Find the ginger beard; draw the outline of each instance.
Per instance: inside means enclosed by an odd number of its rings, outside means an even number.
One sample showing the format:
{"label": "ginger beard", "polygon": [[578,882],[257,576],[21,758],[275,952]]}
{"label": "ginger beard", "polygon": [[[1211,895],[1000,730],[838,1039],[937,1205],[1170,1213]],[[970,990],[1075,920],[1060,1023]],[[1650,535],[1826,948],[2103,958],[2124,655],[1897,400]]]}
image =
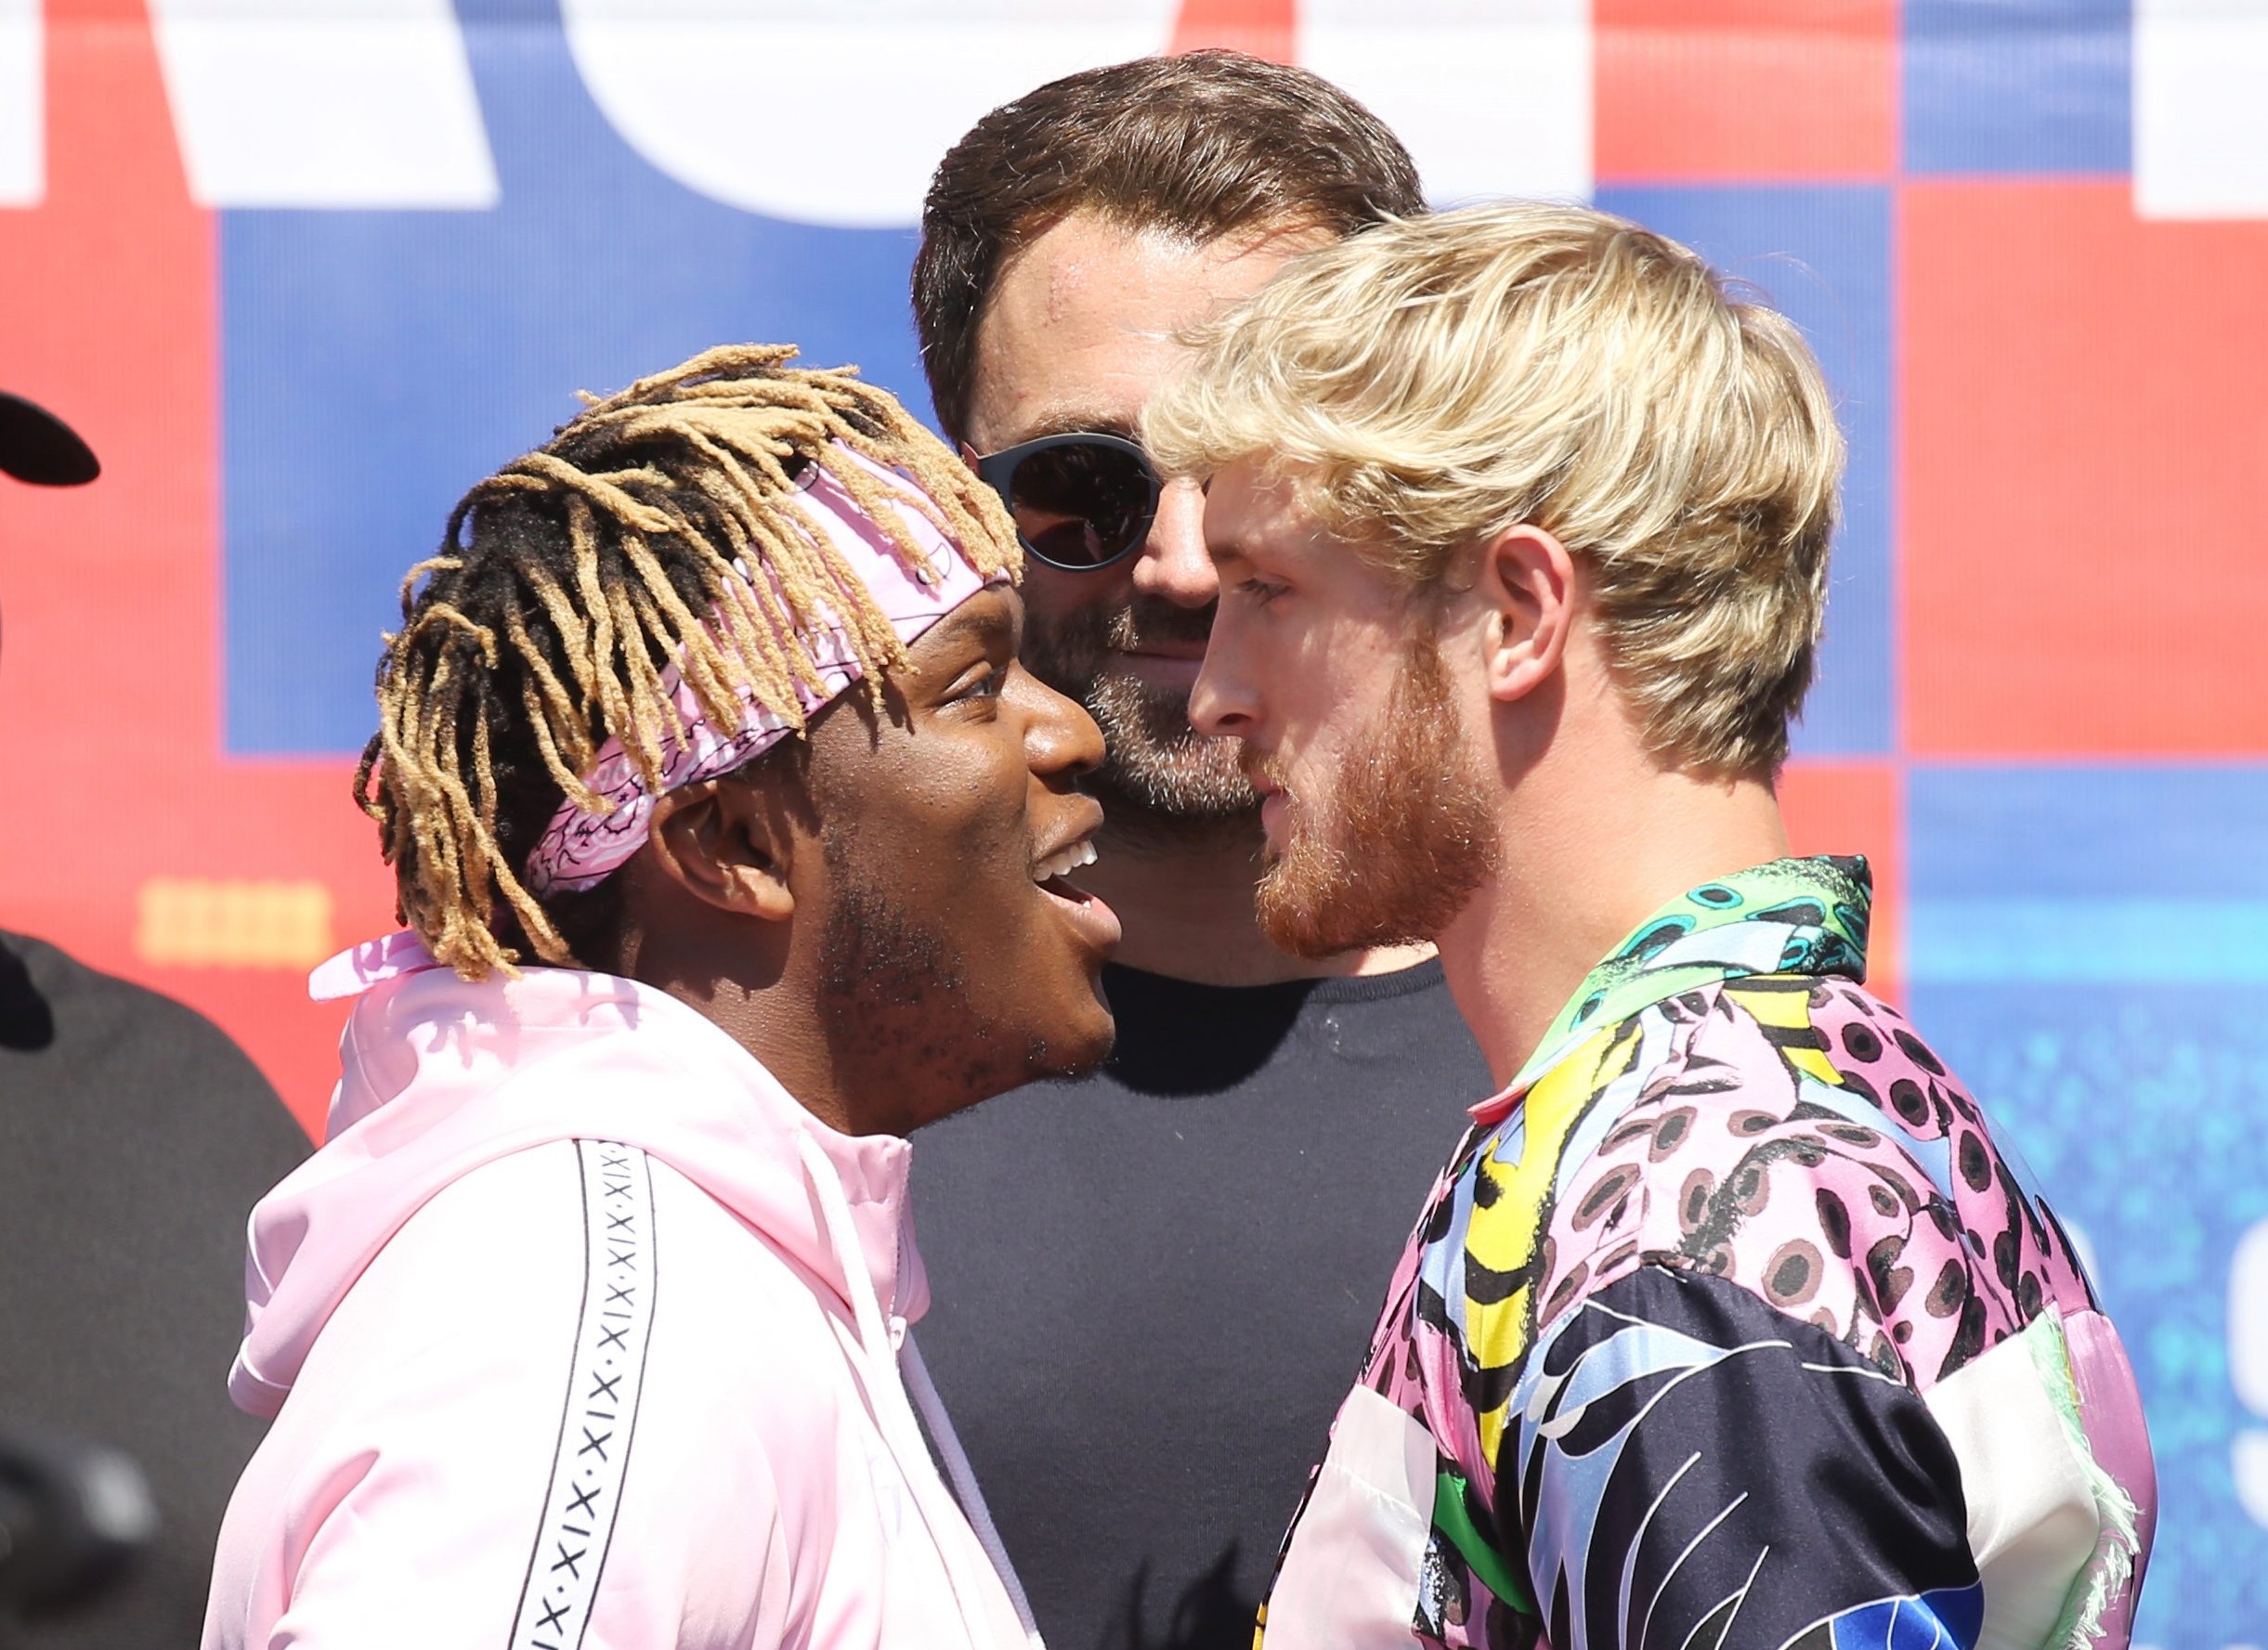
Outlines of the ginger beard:
{"label": "ginger beard", "polygon": [[1136,652],[1146,643],[1204,643],[1210,633],[1214,608],[1189,608],[1154,597],[1136,597],[1120,605],[1085,608],[1052,617],[1027,608],[1024,654],[1027,666],[1042,682],[1083,705],[1104,734],[1106,761],[1082,786],[1102,798],[1113,827],[1127,826],[1129,813],[1141,816],[1155,832],[1207,831],[1227,825],[1248,825],[1259,802],[1243,769],[1239,741],[1201,735],[1190,725],[1188,692],[1162,687],[1111,664],[1114,656]]}
{"label": "ginger beard", "polygon": [[1286,789],[1284,845],[1272,851],[1256,899],[1258,918],[1271,942],[1297,955],[1320,958],[1360,948],[1434,940],[1501,862],[1501,838],[1490,802],[1490,786],[1461,741],[1460,715],[1432,640],[1421,636],[1403,660],[1384,710],[1330,765],[1327,773],[1291,791],[1285,772],[1272,760],[1246,760],[1251,772]]}

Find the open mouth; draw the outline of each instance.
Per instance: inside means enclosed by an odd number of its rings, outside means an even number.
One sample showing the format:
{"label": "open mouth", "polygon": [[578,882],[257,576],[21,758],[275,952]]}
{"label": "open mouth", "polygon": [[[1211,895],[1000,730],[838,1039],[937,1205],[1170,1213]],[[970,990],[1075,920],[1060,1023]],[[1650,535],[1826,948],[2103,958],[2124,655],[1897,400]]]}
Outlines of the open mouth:
{"label": "open mouth", "polygon": [[1049,882],[1070,876],[1074,872],[1096,862],[1099,856],[1090,839],[1081,838],[1036,863],[1033,872],[1034,879],[1044,886]]}
{"label": "open mouth", "polygon": [[1035,884],[1075,933],[1092,949],[1105,954],[1114,948],[1122,937],[1121,924],[1113,909],[1098,897],[1073,885],[1068,879],[1074,873],[1096,862],[1098,855],[1090,836],[1080,838],[1035,861],[1031,871]]}

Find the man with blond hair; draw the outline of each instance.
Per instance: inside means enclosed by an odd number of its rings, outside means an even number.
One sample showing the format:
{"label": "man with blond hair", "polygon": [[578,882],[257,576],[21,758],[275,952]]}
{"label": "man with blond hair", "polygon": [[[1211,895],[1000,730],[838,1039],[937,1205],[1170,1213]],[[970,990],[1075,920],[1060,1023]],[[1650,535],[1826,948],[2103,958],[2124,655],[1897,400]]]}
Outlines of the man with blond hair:
{"label": "man with blond hair", "polygon": [[1211,477],[1205,527],[1223,593],[1192,711],[1201,732],[1242,738],[1267,825],[1261,918],[1277,942],[1302,954],[1428,938],[1497,1081],[1425,1206],[1262,1612],[1271,1650],[1409,1644],[1597,1647],[2125,1645],[2154,1521],[2155,1481],[2131,1371],[2062,1229],[1972,1098],[1899,1013],[1863,990],[1870,882],[1861,858],[1791,858],[1773,787],[1814,665],[1843,451],[1826,385],[1797,331],[1672,241],[1575,207],[1488,207],[1391,225],[1304,258],[1211,329],[1195,370],[1147,411],[1144,441],[1168,473]]}

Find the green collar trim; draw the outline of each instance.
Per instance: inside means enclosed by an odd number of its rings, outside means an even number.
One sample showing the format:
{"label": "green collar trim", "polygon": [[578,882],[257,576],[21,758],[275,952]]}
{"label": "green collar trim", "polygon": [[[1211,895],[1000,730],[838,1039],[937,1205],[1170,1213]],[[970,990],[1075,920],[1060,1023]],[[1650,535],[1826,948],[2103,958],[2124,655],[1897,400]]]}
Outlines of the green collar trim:
{"label": "green collar trim", "polygon": [[1785,858],[1695,888],[1656,911],[1590,972],[1554,1021],[1507,1093],[1520,1095],[1583,1039],[1674,995],[1731,978],[1774,972],[1831,976],[1864,981],[1871,897],[1871,874],[1863,856]]}

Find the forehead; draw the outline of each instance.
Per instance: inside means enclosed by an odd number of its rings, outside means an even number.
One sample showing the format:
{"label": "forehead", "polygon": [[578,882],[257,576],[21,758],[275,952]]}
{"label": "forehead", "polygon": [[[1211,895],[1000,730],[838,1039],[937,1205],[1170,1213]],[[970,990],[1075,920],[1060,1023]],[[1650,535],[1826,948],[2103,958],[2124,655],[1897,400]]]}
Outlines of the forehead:
{"label": "forehead", "polygon": [[1398,610],[1406,603],[1407,590],[1360,547],[1337,537],[1304,508],[1295,479],[1271,477],[1250,461],[1228,464],[1209,480],[1203,525],[1207,550],[1226,578],[1232,570],[1289,578],[1323,606],[1345,614],[1375,615]]}
{"label": "forehead", "polygon": [[929,627],[907,650],[907,669],[918,678],[931,669],[949,668],[968,656],[995,652],[1012,652],[1019,637],[1023,610],[1021,595],[1010,586],[990,585],[975,592]]}
{"label": "forehead", "polygon": [[1230,463],[1207,482],[1205,513],[1205,540],[1215,560],[1253,560],[1271,563],[1314,556],[1327,537],[1300,503],[1292,480],[1267,476],[1257,463],[1247,461]]}
{"label": "forehead", "polygon": [[978,450],[988,451],[1042,434],[1083,428],[1131,435],[1142,407],[1185,358],[1178,335],[1260,287],[1287,258],[1328,241],[1323,229],[1274,227],[1198,244],[1154,230],[1130,230],[1088,213],[1078,213],[1050,227],[1003,264],[978,332],[969,436]]}

